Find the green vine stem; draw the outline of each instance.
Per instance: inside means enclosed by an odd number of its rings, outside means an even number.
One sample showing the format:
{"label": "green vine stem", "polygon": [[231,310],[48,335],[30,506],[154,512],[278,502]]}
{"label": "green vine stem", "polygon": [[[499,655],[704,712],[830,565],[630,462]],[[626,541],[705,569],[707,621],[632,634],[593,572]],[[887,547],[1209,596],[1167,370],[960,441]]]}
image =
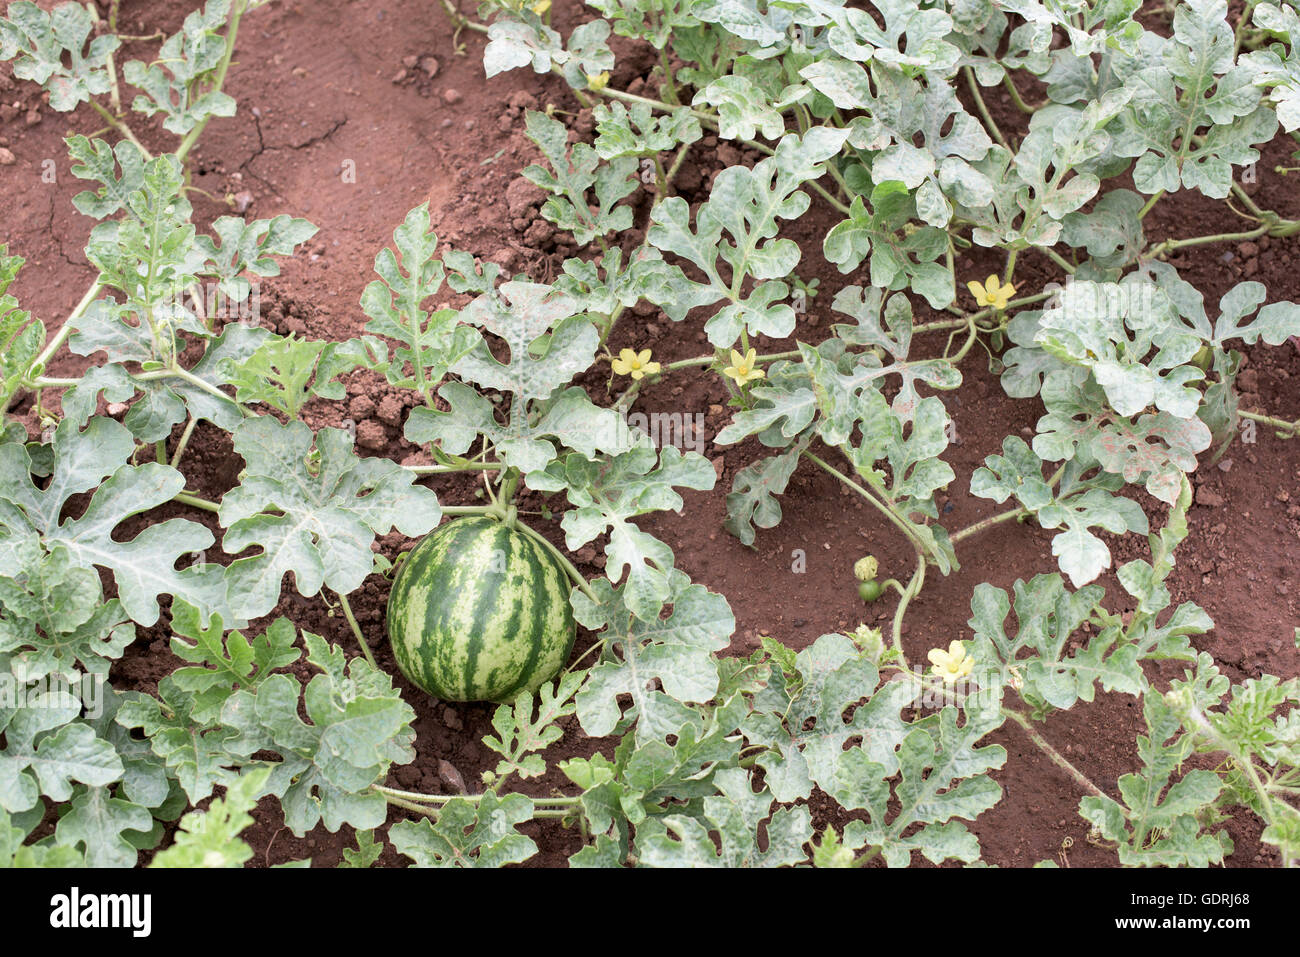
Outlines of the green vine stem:
{"label": "green vine stem", "polygon": [[356,619],[346,595],[336,592],[338,598],[345,617],[367,661],[371,667],[378,671],[379,667]]}
{"label": "green vine stem", "polygon": [[[1079,784],[1081,788],[1091,795],[1108,800],[1108,795],[1045,739],[1037,730],[1030,719],[1021,712],[1013,708],[1001,707],[1000,713],[1020,726],[1034,745],[1040,749],[1050,760]],[[898,666],[898,673],[907,679],[924,684],[925,678],[920,678],[904,664]],[[965,696],[959,696],[960,703],[965,703]]]}
{"label": "green vine stem", "polygon": [[[972,324],[1015,309],[1039,303],[1053,296],[1051,291],[1010,300],[1005,310],[986,308],[960,318],[949,320],[939,320],[914,326],[913,331],[914,336],[947,331],[965,329]],[[663,365],[661,373],[699,367],[706,367],[723,360],[715,354],[674,361]],[[780,360],[798,359],[801,354],[797,349],[755,356],[755,362],[768,363]],[[995,331],[1006,324],[1004,320],[992,329],[980,326],[980,331],[986,332]],[[1074,267],[1068,267],[1072,273]],[[961,355],[966,354],[963,348]]]}
{"label": "green vine stem", "polygon": [[1234,32],[1234,56],[1242,49],[1244,37],[1248,30],[1248,25],[1259,0],[1245,0],[1243,7],[1238,17]]}
{"label": "green vine stem", "polygon": [[[1030,510],[1024,507],[1019,507],[995,515],[977,522],[950,534],[949,541],[955,545],[959,541],[971,537],[999,524],[1023,518],[1031,514]],[[1048,480],[1049,487],[1054,489],[1059,483],[1064,473],[1065,466],[1061,465]]]}
{"label": "green vine stem", "polygon": [[[216,72],[212,86],[208,92],[219,92],[223,87],[234,53],[241,18],[248,7],[248,0],[233,0],[228,13],[225,51]],[[211,117],[206,115],[185,136],[175,154],[178,161],[184,164],[189,152],[200,137]]]}
{"label": "green vine stem", "polygon": [[600,600],[584,577],[564,553],[538,532],[523,522],[516,522],[514,527],[539,543],[553,555],[569,575],[575,586],[595,604],[599,604]]}
{"label": "green vine stem", "polygon": [[659,64],[664,77],[664,88],[666,101],[670,104],[675,106],[681,103],[674,78],[674,74],[669,61],[667,47],[659,47]]}
{"label": "green vine stem", "polygon": [[1007,257],[1003,280],[1004,284],[1011,285],[1018,256],[1018,250],[1013,248],[1007,253]]}
{"label": "green vine stem", "polygon": [[[676,361],[663,365],[662,372],[675,371],[688,368],[709,366],[723,361],[717,354]],[[756,356],[755,362],[772,362],[783,359],[796,359],[802,354],[797,350],[791,350],[782,352]]]}
{"label": "green vine stem", "polygon": [[972,314],[961,313],[963,321],[951,320],[943,320],[914,326],[913,335],[943,329],[959,328],[968,319],[978,321],[985,319],[1046,300],[1054,296],[1055,292],[1048,291],[1018,298],[1009,301],[1004,309],[998,309],[994,307],[986,307]]}
{"label": "green vine stem", "polygon": [[[498,793],[494,791],[475,794],[438,795],[402,790],[374,783],[370,789],[381,796],[390,804],[417,813],[436,818],[443,807],[451,801],[458,800],[474,804],[481,802],[487,793]],[[580,807],[581,796],[529,797],[534,805],[533,818],[562,818],[570,815]]]}
{"label": "green vine stem", "polygon": [[80,384],[82,378],[57,378],[53,377],[37,376],[29,379],[26,384],[30,388],[36,390],[41,390],[47,388],[70,388]]}
{"label": "green vine stem", "polygon": [[[234,398],[217,387],[177,364],[174,364],[166,368],[145,372],[135,376],[137,380],[148,381],[170,378],[178,378],[220,399],[239,405]],[[241,404],[241,410],[246,411]]]}
{"label": "green vine stem", "polygon": [[999,144],[1010,152],[1013,152],[1008,142],[992,116],[982,96],[972,68],[968,66],[963,67],[963,73],[973,100],[977,109],[988,131]]}
{"label": "green vine stem", "polygon": [[179,440],[175,451],[171,458],[171,464],[173,468],[179,468],[179,464],[186,450],[197,425],[198,419],[193,416],[190,416]]}
{"label": "green vine stem", "polygon": [[1004,71],[1003,76],[1003,85],[1009,94],[1014,105],[1020,112],[1031,115],[1039,110],[1040,106],[1030,105],[1024,100],[1011,76],[1010,71]]}
{"label": "green vine stem", "polygon": [[426,465],[403,465],[402,467],[417,476],[422,476],[473,471],[497,471],[504,468],[504,464],[493,462],[482,462],[464,461],[466,462],[447,465],[440,464]]}
{"label": "green vine stem", "polygon": [[[59,330],[33,362],[31,367],[35,375],[39,377],[50,359],[54,356],[75,330],[72,324],[96,298],[102,287],[97,276],[80,300],[65,318]],[[38,387],[29,382],[29,387]]]}
{"label": "green vine stem", "polygon": [[410,811],[431,816],[436,818],[436,810],[426,805],[419,804],[394,796],[385,794],[382,795],[389,804]]}
{"label": "green vine stem", "polygon": [[458,516],[472,516],[495,515],[500,511],[493,506],[443,506],[439,509],[443,515]]}
{"label": "green vine stem", "polygon": [[950,542],[954,544],[964,539],[984,531],[996,525],[1010,521],[1018,520],[1030,514],[1028,508],[1021,507],[1006,511],[985,519],[952,533],[949,537]]}
{"label": "green vine stem", "polygon": [[1252,240],[1269,234],[1273,227],[1268,224],[1264,224],[1257,228],[1246,232],[1213,234],[1181,239],[1172,239],[1166,240],[1152,247],[1145,255],[1149,258],[1156,258],[1178,249],[1221,242],[1228,242]]}
{"label": "green vine stem", "polygon": [[520,483],[520,471],[516,468],[508,468],[501,477],[498,493],[498,501],[501,506],[507,508],[511,507]]}
{"label": "green vine stem", "polygon": [[[1231,185],[1231,190],[1233,194],[1253,215],[1262,220],[1268,218],[1270,214],[1257,205],[1251,197],[1246,192],[1243,187],[1234,180]],[[1204,139],[1200,136],[1193,138],[1199,143],[1203,143]],[[1271,214],[1276,218],[1276,213]]]}
{"label": "green vine stem", "polygon": [[1038,247],[1038,251],[1054,262],[1060,268],[1070,275],[1074,275],[1076,271],[1076,267],[1050,247]]}
{"label": "green vine stem", "polygon": [[914,548],[924,553],[925,547],[905,521],[891,508],[885,503],[881,501],[867,489],[810,451],[805,450],[802,455],[860,495],[883,515],[902,532]]}
{"label": "green vine stem", "polygon": [[1010,708],[1002,708],[1002,713],[1019,725],[1034,744],[1055,764],[1072,778],[1086,791],[1093,796],[1110,800],[1104,792],[1039,734],[1027,717],[1020,712]]}
{"label": "green vine stem", "polygon": [[[413,802],[401,797],[394,797],[389,794],[383,794],[383,800],[394,806],[433,818],[438,818],[438,807]],[[538,820],[544,818],[566,818],[574,812],[566,807],[544,807],[540,810],[533,809],[533,820]],[[454,794],[462,800],[468,801],[472,794]],[[482,800],[482,796],[478,796],[478,800]]]}
{"label": "green vine stem", "polygon": [[1232,187],[1233,194],[1244,204],[1257,220],[1263,223],[1267,227],[1266,234],[1273,237],[1284,238],[1300,233],[1300,220],[1293,220],[1284,218],[1274,210],[1264,210],[1255,203],[1240,184],[1233,182]]}
{"label": "green vine stem", "polygon": [[593,642],[593,644],[570,663],[564,670],[564,675],[570,674],[577,670],[585,659],[594,652],[601,653],[604,649],[606,644],[606,640],[602,638]]}
{"label": "green vine stem", "polygon": [[[462,800],[474,803],[481,801],[485,794],[439,795],[408,791],[375,784],[370,788],[381,795],[420,804],[444,804],[452,800]],[[530,799],[536,804],[551,807],[561,807],[572,806],[580,803],[581,797],[551,796],[549,797],[534,797]]]}
{"label": "green vine stem", "polygon": [[[1000,713],[1020,726],[1035,745],[1060,768],[1068,774],[1088,793],[1109,800],[1108,796],[1090,779],[1042,737],[1028,717],[1018,710],[1007,707],[1000,707]],[[899,664],[894,666],[901,677],[926,687],[926,676],[917,674],[904,664]],[[957,702],[962,705],[966,703],[967,696],[956,694]]]}
{"label": "green vine stem", "polygon": [[1163,188],[1152,194],[1137,214],[1137,218],[1140,222],[1151,211],[1159,200],[1164,196],[1166,191]]}
{"label": "green vine stem", "polygon": [[[116,59],[116,53],[109,53],[107,62],[107,66],[110,79],[110,102],[113,112],[117,113],[121,111],[121,98]],[[106,20],[102,15],[95,4],[91,3],[90,8],[96,17],[99,25],[106,28],[108,33],[116,35],[119,4],[118,0],[110,0],[108,16]]]}
{"label": "green vine stem", "polygon": [[[902,642],[902,629],[906,612],[911,602],[920,592],[924,585],[927,564],[924,552],[918,547],[916,568],[906,587],[900,590],[900,599],[895,611],[892,622],[892,647],[898,653],[903,667],[908,668],[907,661]],[[899,588],[895,581],[894,588]]]}
{"label": "green vine stem", "polygon": [[[950,356],[947,355],[947,349],[945,349],[945,356],[948,362],[955,367],[961,363],[972,347],[978,335],[978,325],[972,317],[968,322],[968,332],[966,340],[958,352]],[[958,334],[959,330],[955,330],[949,340],[949,348],[951,347],[952,337]]]}
{"label": "green vine stem", "polygon": [[171,500],[215,514],[219,511],[219,505],[213,502],[188,492],[180,492]]}
{"label": "green vine stem", "polygon": [[1237,415],[1242,418],[1246,418],[1274,428],[1278,430],[1279,437],[1292,438],[1300,436],[1300,419],[1289,421],[1279,418],[1242,410],[1238,410]]}
{"label": "green vine stem", "polygon": [[146,161],[153,159],[153,154],[146,148],[126,121],[120,118],[92,98],[88,104],[108,123],[110,127],[118,132],[135,146],[139,150]]}
{"label": "green vine stem", "polygon": [[972,319],[979,320],[980,312],[970,316],[963,314],[961,318],[950,320],[940,320],[913,326],[913,336],[944,331],[959,330],[965,328]]}
{"label": "green vine stem", "polygon": [[442,5],[450,18],[457,32],[464,29],[485,34],[488,32],[488,26],[477,22],[460,13],[451,0],[442,0]]}

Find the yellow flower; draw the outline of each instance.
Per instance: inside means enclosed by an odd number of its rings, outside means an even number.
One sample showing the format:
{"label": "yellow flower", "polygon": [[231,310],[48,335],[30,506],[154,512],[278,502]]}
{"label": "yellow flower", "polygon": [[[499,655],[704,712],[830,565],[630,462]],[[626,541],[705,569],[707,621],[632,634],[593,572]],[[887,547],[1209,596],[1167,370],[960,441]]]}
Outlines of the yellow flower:
{"label": "yellow flower", "polygon": [[588,89],[594,92],[599,92],[605,89],[610,79],[610,75],[608,71],[604,71],[598,74],[587,74],[586,77]]}
{"label": "yellow flower", "polygon": [[1006,308],[1010,299],[1015,293],[1015,287],[1012,283],[1001,284],[996,275],[990,275],[984,285],[975,280],[967,283],[968,288],[978,305],[985,307],[992,307],[996,310],[1002,310]]}
{"label": "yellow flower", "polygon": [[973,670],[974,659],[967,654],[964,644],[960,641],[954,640],[946,652],[939,649],[932,649],[928,654],[928,659],[932,664],[931,673],[949,683],[954,683],[959,679],[969,676]]}
{"label": "yellow flower", "polygon": [[531,5],[531,9],[537,16],[542,17],[551,9],[552,4],[552,0],[539,0]]}
{"label": "yellow flower", "polygon": [[635,380],[639,380],[648,374],[654,374],[659,372],[661,368],[661,363],[650,361],[651,349],[643,349],[638,353],[628,347],[620,351],[619,357],[613,360],[611,364],[613,371],[620,375],[629,375]]}
{"label": "yellow flower", "polygon": [[756,369],[756,350],[751,347],[743,357],[737,350],[731,350],[731,365],[724,369],[724,374],[732,378],[739,385],[743,385],[752,380],[764,378],[766,373],[761,369]]}

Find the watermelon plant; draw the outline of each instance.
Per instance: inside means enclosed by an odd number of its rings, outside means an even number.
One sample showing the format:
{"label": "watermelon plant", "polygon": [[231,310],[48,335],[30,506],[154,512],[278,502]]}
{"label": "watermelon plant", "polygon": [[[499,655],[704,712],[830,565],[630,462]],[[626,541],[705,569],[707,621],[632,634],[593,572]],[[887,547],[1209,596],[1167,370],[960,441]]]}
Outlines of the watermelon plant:
{"label": "watermelon plant", "polygon": [[[473,18],[442,2],[455,30],[486,32],[485,75],[523,68],[560,77],[593,122],[584,139],[554,106],[522,120],[539,160],[522,174],[547,195],[540,214],[579,248],[555,277],[512,275],[438,241],[427,205],[413,208],[375,259],[363,334],[342,343],[304,340],[206,314],[204,288],[240,303],[316,230],[303,219],[220,217],[203,233],[193,223],[190,152],[208,123],[237,109],[223,88],[248,0],[207,0],[151,60],[120,63],[115,21],[73,2],[47,10],[19,0],[0,23],[0,55],[64,112],[87,103],[108,125],[100,137],[69,136],[96,281],[54,332],[6,293],[23,261],[0,246],[0,409],[32,401],[41,434],[8,420],[0,442],[0,728],[0,854],[21,865],[241,866],[250,808],[273,795],[291,832],[352,827],[359,841],[346,863],[367,866],[388,846],[417,866],[499,866],[527,861],[539,848],[519,825],[546,820],[582,835],[572,866],[848,866],[982,860],[970,823],[999,802],[1007,751],[988,737],[1010,721],[1070,777],[1092,836],[1127,866],[1217,864],[1232,850],[1224,819],[1254,814],[1283,864],[1300,864],[1300,678],[1268,675],[1232,686],[1203,648],[1215,624],[1196,603],[1174,604],[1167,582],[1188,527],[1192,472],[1226,448],[1243,420],[1295,438],[1300,422],[1240,407],[1241,349],[1300,336],[1300,306],[1245,280],[1211,306],[1168,259],[1181,248],[1300,235],[1300,222],[1258,205],[1237,181],[1269,140],[1300,131],[1296,4],[1255,2],[1235,21],[1223,0],[1182,0],[1165,33],[1146,26],[1135,2],[816,0],[591,0],[596,16],[561,35],[548,3],[485,0]],[[724,525],[742,548],[782,521],[781,499],[799,468],[829,472],[912,550],[914,566],[897,571],[863,555],[843,584],[866,603],[893,602],[888,626],[825,634],[798,651],[771,635],[748,657],[725,655],[737,623],[726,598],[693,581],[639,517],[683,508],[682,490],[712,490],[718,473],[702,454],[656,443],[626,423],[647,381],[714,376],[730,391],[732,412],[716,443],[756,442],[766,453],[734,476]],[[911,664],[903,638],[909,605],[992,526],[1028,521],[1052,532],[1052,565],[1008,591],[983,582],[971,594],[970,640],[921,635],[929,667]],[[500,761],[458,796],[396,788],[392,770],[415,757],[415,714],[430,714],[431,699],[499,701],[485,745]],[[1135,743],[1141,768],[1108,788],[1084,775],[1037,728],[1099,693],[1137,698],[1147,730]],[[359,455],[349,431],[304,423],[305,403],[343,399],[341,377],[363,368],[415,397],[403,434],[428,452],[429,466]],[[986,358],[1009,396],[1042,406],[1032,435],[1011,434],[967,477],[944,461],[963,364]],[[814,207],[836,211],[821,251],[849,280],[830,298],[830,334],[805,320],[814,285],[798,275],[803,251],[787,232]],[[1143,225],[1154,206],[1185,190],[1234,205],[1242,231],[1156,240]],[[646,304],[676,323],[703,319],[706,353],[672,362],[608,343]],[[245,469],[219,502],[188,488],[185,453],[199,419],[227,432]],[[165,621],[180,666],[151,692],[116,686],[114,668],[138,633]],[[375,575],[392,579],[385,629],[411,694],[380,668],[348,599]],[[673,191],[687,154],[707,134],[762,158],[721,169],[696,207]],[[351,634],[339,645],[272,614],[291,574],[297,593],[339,610]],[[647,90],[618,90],[613,36],[649,46],[660,63]],[[946,528],[937,495],[955,481],[1004,509],[969,527]],[[539,797],[534,786],[571,718],[596,745],[556,766],[568,785]],[[433,486],[460,472],[482,481],[483,504],[447,505]],[[1000,129],[983,96],[1004,87],[1027,118],[1023,136]],[[1060,271],[1052,288],[1028,289],[1016,265],[1032,253]],[[954,275],[960,250],[987,250],[1000,267],[988,277]],[[157,116],[176,148],[153,155],[132,128]],[[521,504],[525,495],[560,514],[561,548]],[[75,379],[46,374],[63,348],[92,359]],[[1115,566],[1114,536],[1144,535],[1147,555]],[[585,547],[603,549],[603,574],[588,581],[569,557]],[[395,568],[372,546],[394,531],[412,543]],[[843,828],[814,822],[813,806],[826,800],[846,812]],[[1145,664],[1176,661],[1183,677],[1158,688]],[[129,541],[114,533],[136,515],[149,523]]]}

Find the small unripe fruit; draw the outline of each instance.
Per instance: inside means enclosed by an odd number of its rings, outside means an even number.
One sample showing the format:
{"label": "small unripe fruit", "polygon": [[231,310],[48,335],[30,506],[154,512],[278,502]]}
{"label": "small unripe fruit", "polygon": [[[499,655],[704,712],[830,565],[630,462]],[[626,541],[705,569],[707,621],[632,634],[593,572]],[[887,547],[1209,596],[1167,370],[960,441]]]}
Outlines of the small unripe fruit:
{"label": "small unripe fruit", "polygon": [[884,591],[884,586],[876,581],[872,580],[860,582],[858,588],[858,594],[864,602],[873,602],[880,598]]}

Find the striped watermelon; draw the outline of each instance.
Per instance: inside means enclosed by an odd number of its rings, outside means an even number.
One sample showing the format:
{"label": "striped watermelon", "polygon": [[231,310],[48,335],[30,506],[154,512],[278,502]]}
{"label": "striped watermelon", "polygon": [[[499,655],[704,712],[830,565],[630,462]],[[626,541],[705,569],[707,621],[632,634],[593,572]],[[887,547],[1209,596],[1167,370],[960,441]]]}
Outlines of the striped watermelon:
{"label": "striped watermelon", "polygon": [[575,637],[575,625],[569,601],[570,583],[563,567],[550,552],[526,534],[490,517],[467,517],[447,523],[416,544],[399,571],[387,605],[387,628],[398,666],[410,681],[437,698],[454,701],[509,701],[521,690],[534,690],[565,666]]}

